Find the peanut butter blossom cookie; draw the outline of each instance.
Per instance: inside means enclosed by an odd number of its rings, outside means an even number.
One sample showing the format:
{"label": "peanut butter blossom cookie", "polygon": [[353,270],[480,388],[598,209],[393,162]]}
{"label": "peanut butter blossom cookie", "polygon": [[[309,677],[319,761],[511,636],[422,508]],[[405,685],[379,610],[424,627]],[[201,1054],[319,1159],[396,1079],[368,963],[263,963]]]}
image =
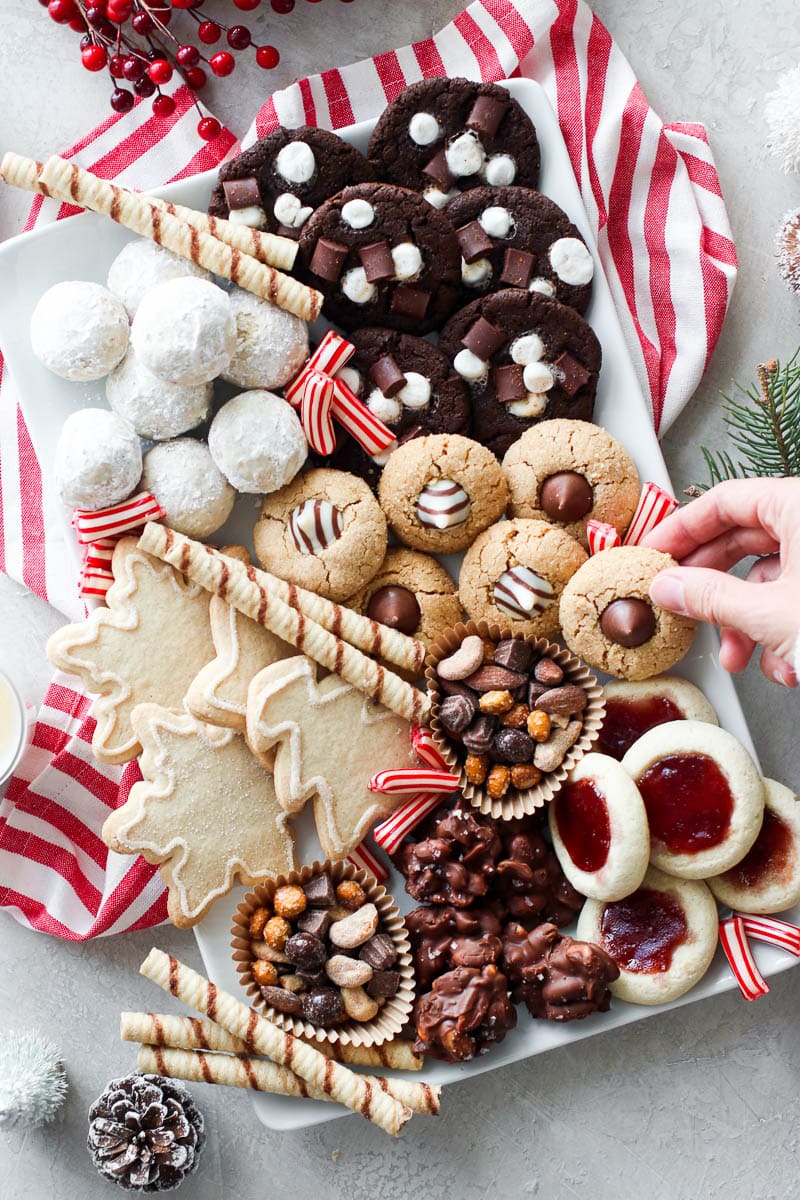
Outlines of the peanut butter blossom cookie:
{"label": "peanut butter blossom cookie", "polygon": [[378,570],[386,552],[387,538],[386,521],[374,496],[363,481],[347,473],[321,468],[305,472],[287,486],[265,498],[254,531],[255,552],[262,566],[284,579],[337,601],[343,600],[365,585]]}
{"label": "peanut butter blossom cookie", "polygon": [[376,179],[375,170],[356,148],[329,131],[310,127],[286,128],[280,127],[220,168],[218,184],[212,193],[208,210],[211,215],[296,239],[309,217],[320,204],[347,185]]}
{"label": "peanut butter blossom cookie", "polygon": [[559,625],[559,599],[567,582],[586,561],[586,552],[575,539],[556,527],[540,521],[513,519],[494,525],[476,538],[464,558],[459,577],[459,593],[462,604],[472,619],[493,622],[526,634],[549,637],[557,633]]}
{"label": "peanut butter blossom cookie", "polygon": [[479,83],[461,78],[438,77],[413,84],[400,94],[385,110],[376,125],[369,142],[368,157],[379,174],[391,182],[421,192],[431,204],[441,209],[453,194],[478,186],[504,187],[514,183],[535,188],[538,179],[540,155],[535,128],[525,112],[504,87],[489,83]]}
{"label": "peanut butter blossom cookie", "polygon": [[511,516],[549,521],[559,525],[582,544],[587,546],[586,521],[591,518],[612,524],[623,534],[635,512],[640,492],[639,476],[632,459],[623,445],[600,427],[588,422],[558,419],[543,422],[526,431],[506,452],[502,465],[511,495]]}
{"label": "peanut butter blossom cookie", "polygon": [[[470,412],[468,389],[447,358],[438,348],[422,338],[382,328],[366,328],[353,333],[350,339],[356,347],[356,355],[337,373],[380,420],[394,432],[399,443],[427,433],[468,433]],[[328,464],[360,476],[375,488],[390,451],[371,457],[348,434],[342,433]]]}
{"label": "peanut butter blossom cookie", "polygon": [[448,221],[414,192],[384,184],[369,183],[346,188],[321,206],[302,228],[298,261],[307,281],[324,293],[324,314],[347,329],[377,324],[422,334],[440,326],[457,304],[460,293],[460,256],[456,236]]}
{"label": "peanut butter blossom cookie", "polygon": [[471,301],[448,321],[441,333],[440,347],[450,358],[455,369],[470,386],[472,410],[472,430],[474,437],[500,457],[532,424],[554,418],[591,420],[601,360],[601,349],[594,332],[577,312],[543,295],[512,287]]}
{"label": "peanut butter blossom cookie", "polygon": [[414,548],[436,553],[450,553],[465,549],[472,544],[478,534],[496,521],[504,513],[507,503],[507,487],[498,464],[492,455],[477,443],[459,435],[432,435],[413,439],[401,446],[391,455],[380,480],[379,495],[381,506],[394,532],[403,543]]}
{"label": "peanut butter blossom cookie", "polygon": [[564,589],[560,604],[560,621],[564,639],[570,649],[591,666],[620,678],[633,680],[646,679],[668,669],[687,654],[694,638],[697,622],[661,608],[650,601],[649,590],[653,578],[662,570],[677,565],[670,555],[642,546],[623,546],[604,551],[591,557],[572,577]]}
{"label": "peanut butter blossom cookie", "polygon": [[462,612],[455,584],[443,566],[431,556],[401,547],[391,547],[378,571],[365,587],[347,601],[348,606],[383,624],[430,644],[443,631],[461,621]]}
{"label": "peanut butter blossom cookie", "polygon": [[444,211],[457,233],[462,257],[461,271],[466,302],[481,294],[516,287],[549,296],[583,313],[589,303],[594,267],[593,259],[577,228],[555,202],[530,188],[512,187],[477,187],[454,198]]}

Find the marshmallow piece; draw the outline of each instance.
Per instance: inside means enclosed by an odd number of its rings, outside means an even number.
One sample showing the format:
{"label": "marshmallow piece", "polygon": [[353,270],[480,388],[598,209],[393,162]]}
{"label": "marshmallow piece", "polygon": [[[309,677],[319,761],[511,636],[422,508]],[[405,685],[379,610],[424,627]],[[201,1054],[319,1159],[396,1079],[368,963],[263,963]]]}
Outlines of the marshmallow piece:
{"label": "marshmallow piece", "polygon": [[545,295],[553,298],[557,292],[552,282],[542,277],[534,277],[528,285],[528,291]]}
{"label": "marshmallow piece", "polygon": [[316,161],[312,150],[305,142],[295,141],[287,144],[280,150],[275,159],[275,169],[280,176],[290,182],[299,184],[308,182],[314,175],[316,168]]}
{"label": "marshmallow piece", "polygon": [[536,333],[530,333],[522,336],[514,340],[510,347],[510,356],[513,362],[519,365],[525,366],[531,363],[539,361],[544,353],[544,345],[541,338]]}
{"label": "marshmallow piece", "polygon": [[547,403],[544,393],[534,394],[529,392],[524,399],[511,402],[506,406],[508,411],[518,418],[527,419],[533,419],[542,415],[546,409]]}
{"label": "marshmallow piece", "polygon": [[111,409],[132,425],[138,436],[156,441],[164,441],[184,433],[198,425],[208,417],[213,396],[213,388],[210,382],[193,385],[171,384],[155,375],[139,360],[132,346],[123,360],[106,380],[106,397]]}
{"label": "marshmallow piece", "polygon": [[362,198],[356,198],[345,203],[342,208],[341,217],[345,224],[354,229],[363,229],[371,225],[375,218],[375,210],[372,204]]}
{"label": "marshmallow piece", "polygon": [[215,378],[227,369],[236,347],[236,324],[228,295],[214,284],[197,278],[178,278],[159,285],[144,296],[137,311],[131,330],[131,340],[139,358],[154,374],[173,383],[184,384],[200,384]]}
{"label": "marshmallow piece", "polygon": [[488,365],[470,350],[463,348],[454,358],[453,365],[456,371],[466,380],[474,382],[484,378],[488,373]]}
{"label": "marshmallow piece", "polygon": [[301,228],[313,211],[312,207],[303,205],[299,198],[291,192],[285,192],[276,197],[273,206],[273,215],[279,223],[289,228]]}
{"label": "marshmallow piece", "polygon": [[425,189],[422,194],[425,200],[438,210],[443,210],[452,198],[459,194],[457,190],[453,189],[445,192],[434,186]]}
{"label": "marshmallow piece", "polygon": [[406,383],[397,394],[397,399],[401,401],[403,406],[411,410],[421,409],[427,406],[431,397],[431,385],[429,380],[419,373],[411,371],[405,371]]}
{"label": "marshmallow piece", "polygon": [[358,397],[361,393],[363,384],[361,376],[358,370],[346,364],[335,373],[335,377],[339,379]]}
{"label": "marshmallow piece", "polygon": [[364,268],[359,266],[352,268],[345,273],[341,280],[342,291],[351,302],[358,304],[365,304],[371,301],[376,293],[376,286],[367,280]]}
{"label": "marshmallow piece", "polygon": [[217,531],[227,519],[234,504],[236,493],[214,462],[206,444],[193,438],[180,438],[154,446],[144,456],[141,486],[152,493],[164,509],[166,523],[177,531],[193,538],[203,538]]}
{"label": "marshmallow piece", "polygon": [[231,209],[227,218],[230,223],[234,225],[241,225],[256,229],[265,229],[267,225],[267,215],[264,209],[259,205],[253,205],[235,209]]}
{"label": "marshmallow piece", "polygon": [[70,507],[93,511],[119,503],[133,492],[141,474],[142,458],[139,440],[131,425],[117,414],[101,408],[85,408],[70,414],[63,425],[55,451],[54,473],[57,490],[63,502]]}
{"label": "marshmallow piece", "polygon": [[568,237],[559,239],[552,244],[549,251],[550,264],[561,281],[572,286],[582,286],[588,284],[593,277],[594,267],[592,257],[584,243],[576,238]]}
{"label": "marshmallow piece", "polygon": [[479,215],[478,222],[489,237],[498,238],[510,237],[514,230],[514,223],[510,212],[502,206],[490,206]]}
{"label": "marshmallow piece", "polygon": [[414,243],[405,242],[390,248],[395,270],[395,277],[399,280],[412,280],[418,276],[422,268],[423,262],[420,250]]}
{"label": "marshmallow piece", "polygon": [[489,158],[485,167],[485,176],[487,184],[494,186],[507,186],[513,183],[516,173],[516,163],[510,155],[504,154],[498,154]]}
{"label": "marshmallow piece", "polygon": [[106,288],[96,283],[80,281],[64,281],[49,288],[40,298],[31,317],[30,328],[31,345],[35,356],[53,373],[70,381],[85,382],[105,377],[121,360],[127,350],[129,331],[128,317],[122,302]]}
{"label": "marshmallow piece", "polygon": [[211,280],[210,272],[196,264],[179,256],[148,239],[142,238],[128,242],[112,262],[108,272],[107,285],[110,291],[121,300],[132,320],[144,295],[158,285],[176,278],[192,277]]}
{"label": "marshmallow piece", "polygon": [[451,174],[456,177],[466,177],[477,174],[482,170],[485,160],[485,152],[482,144],[476,133],[467,131],[454,138],[449,144],[445,152],[446,163]]}
{"label": "marshmallow piece", "polygon": [[536,361],[524,365],[523,378],[524,385],[528,392],[538,394],[550,390],[554,384],[554,377],[544,362]]}
{"label": "marshmallow piece", "polygon": [[290,482],[301,468],[307,456],[308,448],[299,418],[286,400],[266,390],[251,390],[236,396],[223,405],[212,421],[208,438],[209,449],[216,464],[237,491],[254,494],[273,492]]}
{"label": "marshmallow piece", "polygon": [[224,379],[244,389],[275,389],[283,386],[296,375],[306,360],[309,352],[308,329],[306,322],[243,289],[232,287],[228,295],[236,327],[236,344],[233,357],[222,375]]}
{"label": "marshmallow piece", "polygon": [[491,278],[492,273],[492,269],[490,260],[486,258],[480,258],[468,264],[462,257],[461,264],[461,273],[462,281],[466,286],[473,287],[479,286]]}
{"label": "marshmallow piece", "polygon": [[401,403],[393,397],[387,397],[376,387],[370,394],[366,402],[367,406],[375,416],[386,424],[392,424],[398,420],[402,411]]}
{"label": "marshmallow piece", "polygon": [[429,481],[423,488],[417,500],[416,512],[418,519],[423,526],[443,530],[457,526],[467,521],[471,510],[471,500],[461,485],[452,480],[444,478]]}
{"label": "marshmallow piece", "polygon": [[440,124],[434,115],[426,112],[419,112],[412,115],[408,128],[409,136],[414,143],[419,146],[426,146],[435,142],[440,137]]}

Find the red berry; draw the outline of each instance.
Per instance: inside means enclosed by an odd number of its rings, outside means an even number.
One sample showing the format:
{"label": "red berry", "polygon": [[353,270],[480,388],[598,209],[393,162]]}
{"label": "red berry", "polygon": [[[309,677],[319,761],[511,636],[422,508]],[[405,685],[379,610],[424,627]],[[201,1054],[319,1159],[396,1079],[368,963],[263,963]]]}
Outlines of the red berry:
{"label": "red berry", "polygon": [[218,120],[212,117],[205,117],[199,121],[197,128],[198,135],[205,141],[211,141],[217,137],[221,131],[221,126]]}
{"label": "red berry", "polygon": [[198,27],[198,36],[201,42],[207,45],[215,44],[219,39],[221,35],[221,27],[215,22],[207,20],[200,23]]}
{"label": "red berry", "polygon": [[172,7],[179,9],[190,9],[198,6],[201,0],[171,0]]}
{"label": "red berry", "polygon": [[221,78],[230,75],[233,71],[235,67],[235,60],[231,54],[225,51],[220,51],[210,57],[209,64],[213,73]]}
{"label": "red berry", "polygon": [[[88,24],[92,27],[97,29],[102,25],[105,20],[105,8],[98,5],[91,5],[85,11],[85,16]],[[51,0],[51,4],[58,3],[61,0]],[[47,6],[49,11],[50,5]]]}
{"label": "red berry", "polygon": [[155,84],[161,85],[167,83],[172,78],[173,70],[171,65],[166,59],[158,58],[150,64],[147,70],[150,80]]}
{"label": "red berry", "polygon": [[195,45],[187,44],[179,47],[176,53],[176,61],[182,68],[191,67],[197,64],[200,58],[200,53]]}
{"label": "red berry", "polygon": [[134,99],[132,92],[117,87],[112,94],[110,102],[112,109],[119,113],[126,113],[133,107]]}
{"label": "red berry", "polygon": [[98,45],[91,45],[82,50],[81,55],[82,66],[87,70],[92,72],[96,72],[102,70],[106,66],[108,57],[106,49],[102,46]]}
{"label": "red berry", "polygon": [[278,14],[283,15],[291,13],[295,6],[295,0],[270,0],[273,11]]}
{"label": "red berry", "polygon": [[126,23],[131,16],[133,9],[132,3],[129,3],[124,0],[109,0],[107,7],[107,16],[109,20],[116,24],[121,25]]}
{"label": "red berry", "polygon": [[172,9],[162,0],[162,2],[151,4],[149,8],[149,14],[155,23],[165,25],[169,24],[172,16]]}
{"label": "red berry", "polygon": [[79,15],[68,22],[68,27],[77,32],[83,32],[86,28],[86,24],[83,17]]}
{"label": "red berry", "polygon": [[144,75],[133,83],[133,89],[136,95],[140,97],[145,98],[152,96],[156,90],[156,86],[149,77],[148,75]]}
{"label": "red berry", "polygon": [[175,102],[171,96],[163,95],[159,95],[153,102],[152,108],[155,115],[160,118],[165,118],[171,116],[175,109]]}
{"label": "red berry", "polygon": [[261,0],[233,0],[236,7],[243,11],[252,11],[259,7]]}
{"label": "red berry", "polygon": [[154,29],[154,23],[149,14],[143,11],[139,11],[134,14],[131,21],[132,28],[140,35],[145,35]]}
{"label": "red berry", "polygon": [[81,51],[94,44],[92,36],[87,32],[81,38],[79,43]]}
{"label": "red berry", "polygon": [[193,67],[184,70],[184,77],[189,87],[195,91],[199,91],[206,85],[207,79],[205,71],[200,67]]}
{"label": "red berry", "polygon": [[61,24],[66,24],[79,15],[73,0],[50,0],[48,7],[48,14],[54,22]]}
{"label": "red berry", "polygon": [[133,55],[129,55],[124,58],[122,72],[125,79],[132,82],[142,77],[145,73],[147,69],[147,61]]}
{"label": "red berry", "polygon": [[113,78],[123,77],[123,70],[124,56],[120,54],[113,54],[109,61],[109,71]]}
{"label": "red berry", "polygon": [[274,46],[268,45],[257,47],[256,54],[256,60],[259,66],[264,69],[272,69],[277,66],[280,60],[280,56],[278,51]]}
{"label": "red berry", "polygon": [[247,48],[251,43],[252,39],[249,29],[242,25],[236,25],[229,28],[227,35],[227,40],[230,47],[236,50],[242,50]]}

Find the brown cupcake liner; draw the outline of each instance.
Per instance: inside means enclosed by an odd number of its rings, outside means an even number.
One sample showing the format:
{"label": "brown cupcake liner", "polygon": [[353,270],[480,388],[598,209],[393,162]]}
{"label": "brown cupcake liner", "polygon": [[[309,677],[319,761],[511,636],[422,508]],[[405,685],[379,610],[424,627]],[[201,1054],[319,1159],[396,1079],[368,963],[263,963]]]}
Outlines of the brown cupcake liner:
{"label": "brown cupcake liner", "polygon": [[[598,736],[605,714],[603,690],[586,665],[568,650],[544,638],[527,635],[482,620],[461,623],[446,631],[433,643],[426,658],[426,680],[432,703],[431,730],[437,746],[450,769],[459,776],[459,787],[467,800],[484,815],[508,820],[530,814],[550,801],[560,788],[570,771],[591,748]],[[498,641],[511,639],[527,641],[540,655],[552,658],[564,671],[565,682],[582,687],[589,698],[583,717],[584,723],[580,738],[569,751],[559,767],[542,778],[538,785],[524,790],[513,789],[499,800],[491,798],[483,785],[476,785],[468,781],[456,747],[443,730],[439,718],[439,709],[442,695],[436,671],[439,662],[454,652],[466,637],[476,634],[484,640]]]}
{"label": "brown cupcake liner", "polygon": [[[256,885],[236,908],[231,929],[233,957],[240,982],[246,991],[251,1005],[279,1028],[296,1036],[352,1046],[377,1046],[395,1038],[408,1021],[414,1000],[415,978],[409,938],[402,916],[385,888],[368,872],[345,860],[335,861],[318,862]],[[370,1022],[347,1021],[329,1028],[316,1026],[300,1017],[285,1014],[266,1004],[251,971],[254,956],[249,929],[251,915],[260,905],[271,908],[275,890],[286,884],[304,886],[312,876],[328,872],[336,886],[344,880],[354,880],[362,886],[369,901],[375,904],[380,917],[379,931],[391,936],[399,956],[395,968],[400,974],[400,986],[395,996],[387,999]]]}

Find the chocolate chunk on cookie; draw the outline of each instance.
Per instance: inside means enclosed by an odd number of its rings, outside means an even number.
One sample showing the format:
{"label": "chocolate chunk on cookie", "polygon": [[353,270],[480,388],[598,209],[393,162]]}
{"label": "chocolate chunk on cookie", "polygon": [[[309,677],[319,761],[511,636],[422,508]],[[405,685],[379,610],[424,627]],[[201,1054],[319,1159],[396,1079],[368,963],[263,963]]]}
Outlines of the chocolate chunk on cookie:
{"label": "chocolate chunk on cookie", "polygon": [[450,358],[455,369],[471,388],[472,436],[499,456],[528,428],[540,421],[555,418],[591,420],[602,356],[599,341],[588,323],[573,309],[540,294],[513,288],[481,297],[464,307],[448,321],[441,333],[440,347]]}
{"label": "chocolate chunk on cookie", "polygon": [[296,238],[313,211],[324,201],[347,185],[373,180],[377,177],[374,168],[356,148],[329,131],[311,127],[286,128],[279,127],[220,168],[218,184],[212,193],[208,208],[211,215]]}
{"label": "chocolate chunk on cookie", "polygon": [[452,195],[479,186],[503,187],[513,184],[535,188],[538,179],[540,155],[535,128],[525,112],[504,87],[462,79],[437,77],[412,84],[390,104],[379,119],[370,138],[368,156],[379,174],[391,182],[421,192],[431,204],[441,209]]}

